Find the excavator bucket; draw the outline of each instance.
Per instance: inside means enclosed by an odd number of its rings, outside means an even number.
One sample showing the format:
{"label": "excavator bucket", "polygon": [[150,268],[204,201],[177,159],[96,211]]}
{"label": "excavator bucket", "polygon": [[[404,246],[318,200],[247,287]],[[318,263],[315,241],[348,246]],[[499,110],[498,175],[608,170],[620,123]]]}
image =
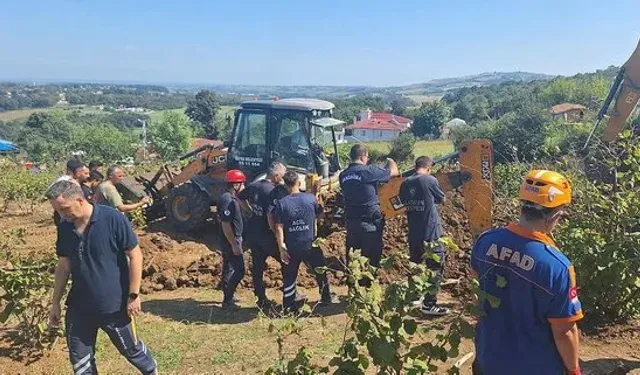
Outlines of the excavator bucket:
{"label": "excavator bucket", "polygon": [[610,115],[603,139],[608,142],[615,140],[626,124],[627,120],[636,106],[640,98],[640,41],[634,52],[629,59],[623,66],[623,78],[619,94],[617,95],[615,104],[613,110]]}
{"label": "excavator bucket", "polygon": [[[478,139],[463,143],[459,151],[435,162],[445,161],[457,157],[460,171],[451,172],[439,172],[434,174],[444,192],[460,187],[465,200],[465,208],[467,213],[472,234],[476,236],[491,228],[493,208],[493,185],[492,181],[493,167],[493,149],[490,140]],[[404,213],[406,209],[399,196],[400,187],[405,177],[411,174],[405,171],[401,176],[393,178],[387,183],[380,187],[378,194],[383,215],[388,219]]]}

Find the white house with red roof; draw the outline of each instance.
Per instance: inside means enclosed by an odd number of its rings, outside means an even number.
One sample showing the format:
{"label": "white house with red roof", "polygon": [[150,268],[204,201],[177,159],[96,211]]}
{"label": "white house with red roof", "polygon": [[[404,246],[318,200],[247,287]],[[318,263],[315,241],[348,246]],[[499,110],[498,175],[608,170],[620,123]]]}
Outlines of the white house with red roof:
{"label": "white house with red roof", "polygon": [[361,111],[355,119],[354,123],[345,128],[350,133],[351,137],[354,141],[364,142],[375,141],[387,141],[392,139],[400,133],[409,130],[413,120],[407,118],[389,113],[377,113],[373,112],[369,109]]}

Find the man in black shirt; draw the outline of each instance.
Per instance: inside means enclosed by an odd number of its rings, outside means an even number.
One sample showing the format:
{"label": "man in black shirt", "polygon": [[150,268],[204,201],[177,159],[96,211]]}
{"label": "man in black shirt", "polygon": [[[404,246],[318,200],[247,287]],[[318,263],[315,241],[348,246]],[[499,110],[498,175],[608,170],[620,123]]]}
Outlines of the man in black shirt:
{"label": "man in black shirt", "polygon": [[217,211],[220,218],[223,235],[222,243],[223,273],[222,286],[224,296],[223,303],[223,309],[237,309],[240,307],[234,303],[234,298],[235,290],[245,274],[242,243],[243,224],[243,220],[240,208],[237,199],[237,195],[243,190],[246,179],[245,175],[239,170],[229,170],[226,174],[226,179],[228,190],[222,194],[217,203]]}
{"label": "man in black shirt", "polygon": [[[445,197],[436,178],[430,174],[433,162],[429,157],[423,156],[416,159],[415,164],[415,174],[405,179],[400,188],[400,199],[407,209],[406,213],[409,227],[408,238],[410,253],[410,260],[415,263],[422,262],[426,251],[425,246],[433,246],[432,251],[438,258],[437,262],[429,256],[426,260],[426,265],[436,273],[438,285],[442,277],[445,255],[444,247],[438,240],[443,234],[441,219],[436,205],[444,203]],[[438,306],[436,295],[427,294],[423,299],[422,310],[424,315],[438,316],[448,314],[448,309]]]}
{"label": "man in black shirt", "polygon": [[45,194],[56,211],[60,212],[64,219],[58,226],[56,249],[59,261],[56,267],[52,307],[49,316],[50,326],[58,326],[61,321],[61,309],[60,302],[68,280],[71,276],[71,286],[66,302],[68,308],[66,314],[66,334],[70,360],[75,374],[97,374],[95,348],[98,329],[103,329],[122,355],[143,374],[157,374],[157,365],[149,349],[137,335],[132,320],[142,309],[139,295],[142,276],[143,256],[130,223],[124,215],[109,207],[91,204],[86,201],[78,184],[67,180],[61,180],[50,186]]}
{"label": "man in black shirt", "polygon": [[295,311],[300,306],[296,306],[296,281],[300,263],[304,262],[315,273],[321,296],[321,304],[331,304],[333,301],[330,293],[328,280],[325,272],[319,273],[314,270],[318,267],[324,267],[326,262],[321,249],[313,247],[316,234],[316,216],[322,213],[322,208],[313,194],[301,193],[299,189],[300,182],[297,173],[289,170],[284,177],[285,184],[290,194],[279,200],[275,207],[276,236],[280,250],[280,256],[283,263],[283,306],[286,310]]}
{"label": "man in black shirt", "polygon": [[271,195],[272,191],[280,184],[286,171],[286,167],[281,162],[275,162],[270,165],[266,178],[262,180],[251,183],[245,189],[238,193],[238,199],[246,200],[250,207],[253,215],[248,221],[247,227],[251,229],[246,231],[245,238],[252,253],[252,275],[255,294],[258,300],[258,306],[263,309],[268,307],[271,303],[267,298],[263,279],[266,263],[266,259],[270,256],[274,258],[280,262],[278,247],[274,233],[270,228],[267,217],[269,206],[272,202]]}
{"label": "man in black shirt", "polygon": [[[350,153],[351,163],[345,170],[340,173],[339,179],[345,205],[346,227],[347,235],[346,239],[347,257],[347,264],[349,260],[349,251],[359,249],[365,257],[369,259],[371,265],[377,268],[380,262],[383,247],[382,238],[384,223],[377,194],[377,184],[387,182],[390,178],[399,175],[397,164],[391,159],[387,159],[389,168],[385,169],[372,165],[367,165],[368,159],[368,152],[365,146],[361,144],[356,144],[351,149]],[[362,280],[360,285],[368,285],[370,281]]]}

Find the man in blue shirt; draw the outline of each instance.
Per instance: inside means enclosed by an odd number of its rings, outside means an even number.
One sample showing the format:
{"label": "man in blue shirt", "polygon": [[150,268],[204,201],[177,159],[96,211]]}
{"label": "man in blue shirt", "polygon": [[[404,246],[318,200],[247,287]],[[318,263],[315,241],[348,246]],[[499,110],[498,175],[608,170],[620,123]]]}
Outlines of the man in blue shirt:
{"label": "man in blue shirt", "polygon": [[48,188],[46,195],[54,209],[65,219],[59,224],[56,246],[58,261],[56,268],[53,301],[49,317],[49,324],[57,327],[61,319],[61,298],[70,275],[72,279],[71,289],[67,298],[66,329],[70,360],[75,374],[96,374],[95,347],[98,329],[105,331],[120,353],[143,374],[157,374],[157,366],[151,352],[137,336],[132,319],[141,309],[139,293],[142,276],[142,255],[137,238],[125,216],[115,209],[106,206],[92,205],[84,198],[82,190],[77,183],[63,180],[55,183]]}
{"label": "man in blue shirt", "polygon": [[296,296],[296,281],[300,263],[304,262],[315,273],[321,296],[321,304],[332,304],[332,299],[327,278],[326,272],[319,273],[314,270],[318,267],[324,267],[326,262],[321,249],[313,247],[316,234],[316,216],[322,213],[322,208],[313,194],[301,193],[299,189],[300,184],[297,173],[289,170],[284,176],[285,184],[290,194],[279,200],[275,208],[276,236],[280,250],[280,254],[283,264],[283,305],[286,310],[297,310],[300,306],[295,306]]}
{"label": "man in blue shirt", "polygon": [[266,263],[266,259],[271,256],[280,262],[278,247],[274,232],[270,229],[267,216],[269,206],[272,202],[271,198],[271,193],[276,186],[280,184],[286,171],[286,167],[281,162],[275,162],[270,165],[266,178],[249,184],[246,188],[238,193],[238,198],[246,201],[249,205],[253,215],[248,221],[248,227],[251,230],[246,231],[245,237],[252,254],[252,275],[255,294],[258,300],[257,304],[262,309],[268,308],[272,304],[267,298],[263,279]]}
{"label": "man in blue shirt", "polygon": [[479,237],[472,251],[472,267],[479,279],[481,290],[497,298],[501,303],[494,308],[486,301],[481,305],[486,315],[479,319],[475,336],[476,356],[473,374],[542,374],[549,375],[580,374],[579,361],[579,334],[576,322],[584,318],[577,292],[575,272],[572,264],[558,248],[550,235],[571,200],[571,188],[567,179],[558,173],[546,170],[533,170],[526,175],[519,194],[521,205],[519,221],[502,228],[489,231]]}
{"label": "man in blue shirt", "polygon": [[[382,239],[384,224],[377,193],[377,184],[387,182],[390,178],[399,175],[397,165],[392,159],[388,159],[389,168],[385,169],[372,165],[367,165],[368,159],[368,152],[365,146],[361,144],[355,144],[350,151],[351,164],[339,174],[339,180],[345,206],[347,265],[350,261],[349,254],[350,250],[360,249],[363,256],[369,259],[370,264],[374,267],[379,267],[383,246]],[[360,284],[366,286],[370,284],[370,280],[360,280]]]}
{"label": "man in blue shirt", "polygon": [[222,194],[217,203],[217,211],[220,219],[223,235],[222,241],[223,273],[222,277],[223,301],[223,309],[232,310],[240,308],[234,301],[235,290],[245,274],[242,242],[243,226],[243,220],[239,204],[238,205],[237,196],[244,188],[246,177],[242,171],[238,170],[230,170],[226,173],[227,191]]}
{"label": "man in blue shirt", "polygon": [[[408,239],[410,255],[410,260],[415,263],[423,263],[425,252],[425,242],[434,247],[430,249],[438,258],[437,262],[429,256],[425,262],[428,267],[436,273],[437,279],[434,283],[439,284],[443,276],[445,256],[445,248],[438,240],[443,234],[441,219],[436,205],[444,203],[445,196],[439,185],[438,180],[430,174],[433,163],[432,158],[421,156],[415,160],[415,175],[405,178],[400,187],[400,199],[406,207],[406,214],[408,221]],[[437,295],[427,294],[423,299],[421,312],[430,316],[441,316],[448,313],[448,309],[437,305]]]}

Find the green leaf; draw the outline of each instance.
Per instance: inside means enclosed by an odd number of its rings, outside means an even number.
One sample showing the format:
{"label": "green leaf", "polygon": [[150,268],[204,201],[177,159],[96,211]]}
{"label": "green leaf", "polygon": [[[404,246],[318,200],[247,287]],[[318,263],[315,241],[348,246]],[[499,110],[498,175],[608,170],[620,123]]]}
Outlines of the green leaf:
{"label": "green leaf", "polygon": [[402,325],[402,321],[400,317],[397,315],[395,315],[391,318],[390,323],[390,327],[392,331],[396,332],[400,329]]}
{"label": "green leaf", "polygon": [[431,253],[425,256],[427,257],[425,258],[430,259],[437,263],[440,263],[440,256],[435,253]]}
{"label": "green leaf", "polygon": [[505,288],[507,284],[507,281],[505,277],[499,274],[495,276],[497,276],[496,285],[500,288]]}
{"label": "green leaf", "polygon": [[404,320],[404,329],[409,335],[413,335],[416,332],[417,328],[417,324],[415,320],[411,319],[408,319]]}
{"label": "green leaf", "polygon": [[492,295],[487,294],[486,297],[488,301],[492,308],[496,309],[499,308],[499,307],[501,303],[500,299]]}

